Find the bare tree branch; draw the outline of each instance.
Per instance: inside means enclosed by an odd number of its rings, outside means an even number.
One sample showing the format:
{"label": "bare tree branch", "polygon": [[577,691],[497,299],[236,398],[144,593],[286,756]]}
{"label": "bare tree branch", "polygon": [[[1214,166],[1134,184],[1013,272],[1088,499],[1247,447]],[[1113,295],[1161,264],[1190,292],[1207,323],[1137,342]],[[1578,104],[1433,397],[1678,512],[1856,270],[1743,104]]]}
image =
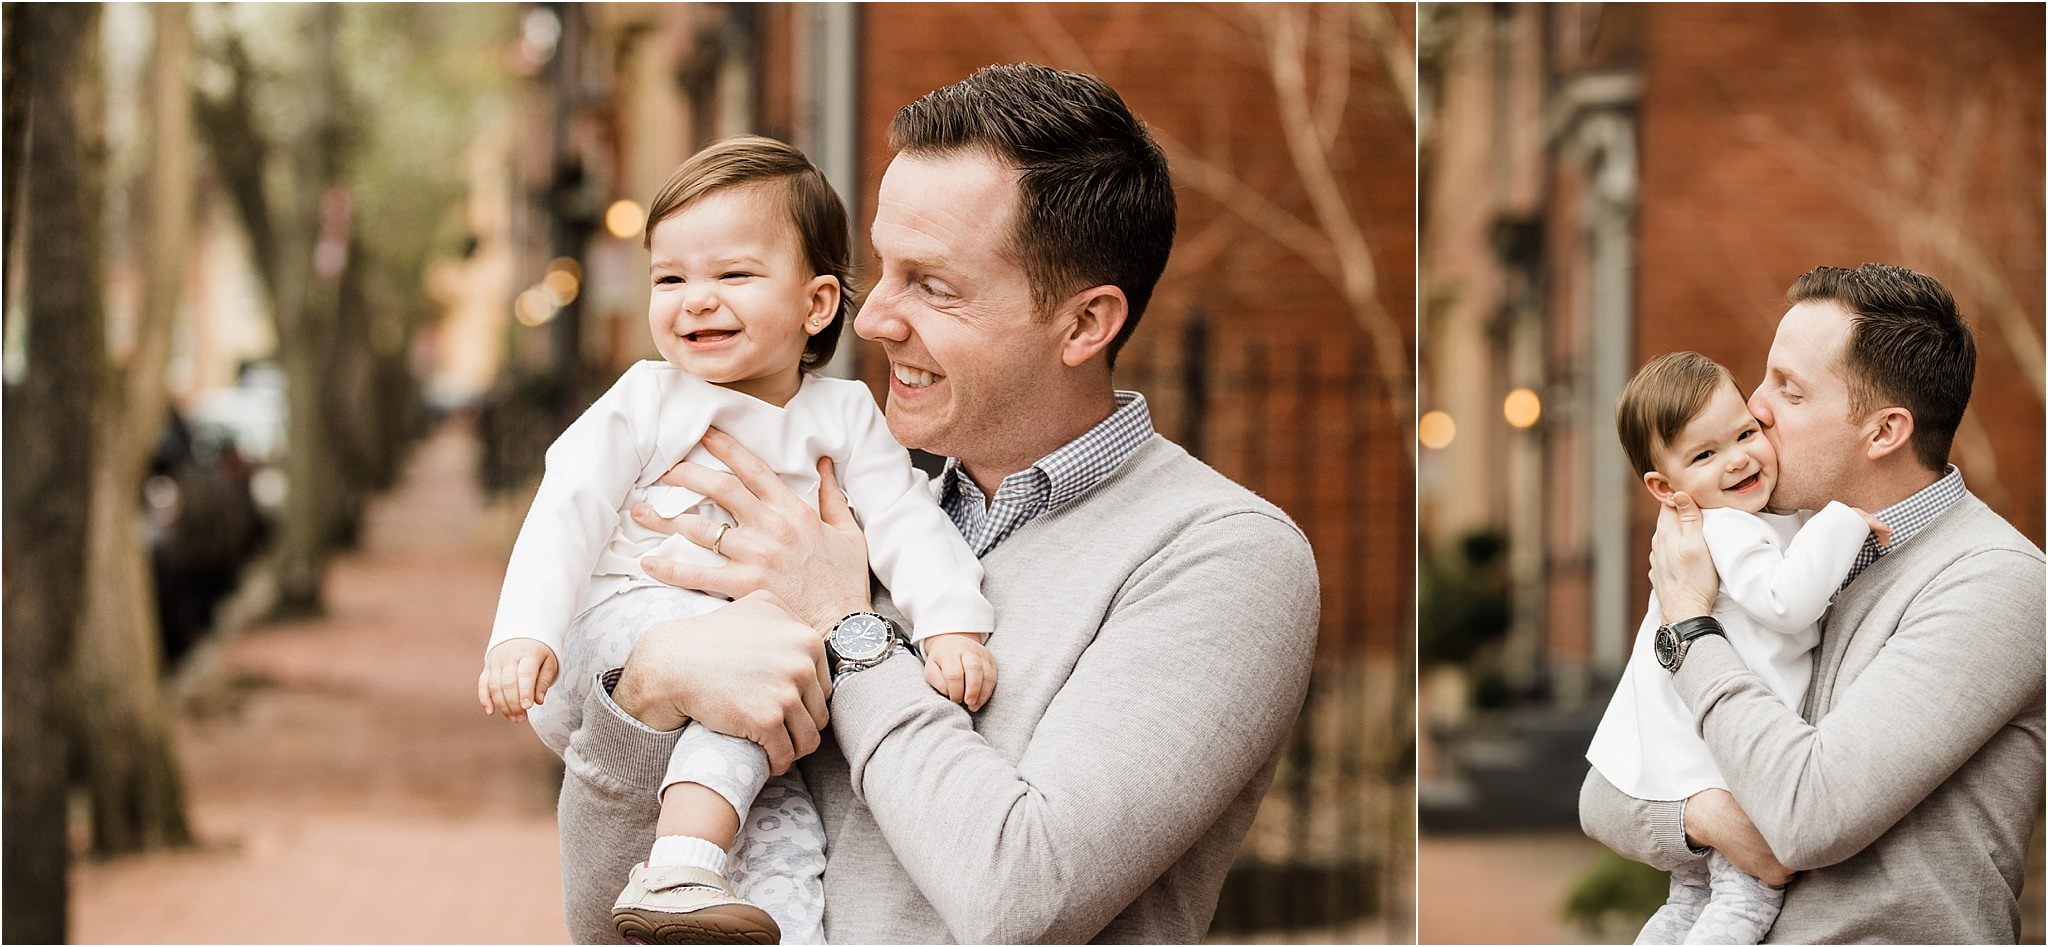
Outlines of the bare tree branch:
{"label": "bare tree branch", "polygon": [[1418,118],[1415,39],[1400,31],[1390,4],[1376,3],[1358,3],[1349,5],[1379,54],[1382,65],[1390,82],[1399,94],[1411,127]]}
{"label": "bare tree branch", "polygon": [[[1404,431],[1412,430],[1412,362],[1403,328],[1382,306],[1377,295],[1377,275],[1369,245],[1334,170],[1329,153],[1319,145],[1308,99],[1304,62],[1303,17],[1276,10],[1265,15],[1269,63],[1285,141],[1300,180],[1338,263],[1340,292],[1372,342],[1375,360],[1396,419]],[[1412,457],[1415,448],[1413,436],[1403,440]]]}
{"label": "bare tree branch", "polygon": [[1335,150],[1350,89],[1351,50],[1350,19],[1342,6],[1327,8],[1322,17],[1322,28],[1315,31],[1319,46],[1318,57],[1322,68],[1318,86],[1319,99],[1315,111],[1319,143],[1325,151]]}

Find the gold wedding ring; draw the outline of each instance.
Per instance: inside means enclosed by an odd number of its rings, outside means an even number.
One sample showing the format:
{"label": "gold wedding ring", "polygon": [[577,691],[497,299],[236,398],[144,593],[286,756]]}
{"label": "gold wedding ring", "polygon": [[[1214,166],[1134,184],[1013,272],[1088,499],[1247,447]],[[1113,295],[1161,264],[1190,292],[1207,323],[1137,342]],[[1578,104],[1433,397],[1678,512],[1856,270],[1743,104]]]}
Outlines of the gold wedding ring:
{"label": "gold wedding ring", "polygon": [[709,548],[716,555],[722,555],[720,548],[723,540],[727,532],[733,528],[733,524],[727,523],[721,523],[719,531],[715,537],[713,542]]}

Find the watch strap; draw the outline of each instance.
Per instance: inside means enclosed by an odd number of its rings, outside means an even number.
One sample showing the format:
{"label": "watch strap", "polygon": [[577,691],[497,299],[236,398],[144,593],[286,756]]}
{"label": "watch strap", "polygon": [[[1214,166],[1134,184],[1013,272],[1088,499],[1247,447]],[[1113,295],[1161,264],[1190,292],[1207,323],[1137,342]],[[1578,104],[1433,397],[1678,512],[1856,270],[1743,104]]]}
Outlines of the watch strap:
{"label": "watch strap", "polygon": [[[1725,632],[1719,622],[1710,615],[1704,615],[1682,620],[1678,622],[1662,626],[1658,630],[1660,640],[1658,645],[1659,661],[1669,673],[1675,674],[1680,670],[1693,642],[1699,638],[1711,635],[1725,636]],[[1663,660],[1666,649],[1665,640],[1668,640],[1669,662]]]}
{"label": "watch strap", "polygon": [[1725,637],[1725,631],[1718,621],[1709,614],[1683,620],[1669,626],[1682,646],[1698,638],[1708,635],[1720,635]]}

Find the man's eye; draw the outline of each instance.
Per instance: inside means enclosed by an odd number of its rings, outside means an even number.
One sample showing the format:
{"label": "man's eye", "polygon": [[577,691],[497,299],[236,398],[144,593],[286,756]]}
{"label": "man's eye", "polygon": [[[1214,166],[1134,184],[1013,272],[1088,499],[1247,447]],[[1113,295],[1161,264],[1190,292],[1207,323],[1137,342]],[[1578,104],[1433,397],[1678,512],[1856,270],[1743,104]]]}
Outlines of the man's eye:
{"label": "man's eye", "polygon": [[1692,462],[1695,463],[1705,460],[1712,456],[1713,451],[1702,451],[1695,455]]}
{"label": "man's eye", "polygon": [[656,277],[654,282],[658,285],[677,283],[681,282],[680,278],[672,275],[663,275]]}

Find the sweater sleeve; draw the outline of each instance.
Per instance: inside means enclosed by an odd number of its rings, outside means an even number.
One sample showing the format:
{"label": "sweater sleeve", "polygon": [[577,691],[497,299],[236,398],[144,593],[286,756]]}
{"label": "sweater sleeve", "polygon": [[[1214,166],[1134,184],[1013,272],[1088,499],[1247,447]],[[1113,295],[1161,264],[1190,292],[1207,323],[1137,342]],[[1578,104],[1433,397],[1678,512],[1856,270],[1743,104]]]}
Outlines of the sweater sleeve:
{"label": "sweater sleeve", "polygon": [[1782,863],[1797,871],[1832,865],[1856,854],[1903,818],[2026,707],[2040,698],[2044,673],[2042,562],[2015,550],[1994,548],[1971,553],[1950,564],[1920,590],[1881,649],[1817,725],[1807,723],[1749,671],[1726,641],[1711,635],[1695,642],[1674,682],[1739,802]]}
{"label": "sweater sleeve", "polygon": [[921,685],[916,662],[899,657],[849,679],[833,698],[833,720],[857,796],[866,803],[894,853],[958,941],[965,943],[1086,943],[1197,841],[1278,750],[1302,703],[1314,648],[1319,607],[1315,564],[1306,540],[1290,523],[1248,510],[1192,526],[1134,573],[1043,715],[1021,757],[1013,762],[977,734],[967,713]]}
{"label": "sweater sleeve", "polygon": [[487,649],[512,638],[536,638],[560,654],[563,638],[600,554],[619,524],[619,507],[652,456],[662,390],[650,364],[643,362],[632,367],[555,440],[546,453],[544,476],[512,550]]}
{"label": "sweater sleeve", "polygon": [[863,387],[848,402],[848,426],[856,434],[839,478],[866,534],[871,568],[907,621],[912,642],[940,633],[994,631],[994,611],[980,590],[984,570],[952,522],[932,497],[928,479],[912,466],[908,452],[889,433],[884,416]]}
{"label": "sweater sleeve", "polygon": [[1788,634],[1803,632],[1820,620],[1855,560],[1869,531],[1867,523],[1850,507],[1832,501],[1802,525],[1789,543],[1783,544],[1767,524],[1758,517],[1731,510],[1709,510],[1702,529],[1721,581],[1721,592],[1758,623],[1771,630]]}
{"label": "sweater sleeve", "polygon": [[1701,856],[1687,844],[1683,834],[1683,800],[1644,800],[1628,796],[1605,779],[1597,768],[1590,768],[1580,794],[1579,810],[1582,832],[1626,858],[1643,863],[1662,871],[1669,871]]}

